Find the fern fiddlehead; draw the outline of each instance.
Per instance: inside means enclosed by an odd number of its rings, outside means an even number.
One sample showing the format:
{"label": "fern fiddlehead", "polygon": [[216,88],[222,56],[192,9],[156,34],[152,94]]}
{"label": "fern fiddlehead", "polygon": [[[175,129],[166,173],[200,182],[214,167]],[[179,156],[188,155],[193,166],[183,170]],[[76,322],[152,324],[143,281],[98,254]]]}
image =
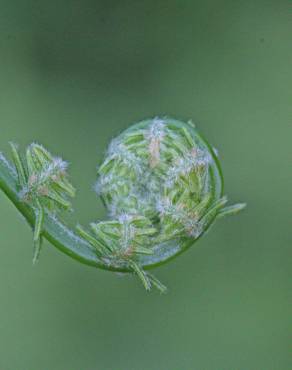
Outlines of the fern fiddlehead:
{"label": "fern fiddlehead", "polygon": [[153,285],[163,292],[167,289],[156,277],[149,273],[149,269],[166,262],[189,248],[200,236],[204,234],[217,218],[238,212],[246,206],[242,203],[226,207],[227,199],[223,194],[223,178],[217,155],[207,142],[196,130],[192,124],[168,118],[157,118],[143,121],[130,127],[112,141],[102,163],[98,168],[98,177],[95,189],[108,211],[109,218],[105,221],[91,223],[87,229],[79,225],[74,229],[67,226],[61,218],[61,211],[71,209],[70,198],[74,197],[75,190],[68,180],[66,162],[53,156],[39,144],[31,144],[23,157],[15,145],[11,143],[12,164],[1,153],[0,158],[0,187],[25,217],[34,230],[34,262],[38,257],[43,237],[47,238],[52,244],[75,259],[86,264],[109,270],[137,274],[147,291]]}

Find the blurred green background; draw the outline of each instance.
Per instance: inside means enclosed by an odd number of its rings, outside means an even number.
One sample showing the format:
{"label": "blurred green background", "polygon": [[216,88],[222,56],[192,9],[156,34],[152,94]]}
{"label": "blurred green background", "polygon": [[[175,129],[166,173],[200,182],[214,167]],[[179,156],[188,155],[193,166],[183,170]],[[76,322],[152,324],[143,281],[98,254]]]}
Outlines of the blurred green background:
{"label": "blurred green background", "polygon": [[291,181],[288,153],[291,148],[291,56],[291,22],[287,1],[212,1],[208,0],[132,1],[91,0],[75,1],[10,1],[0,0],[0,149],[8,153],[8,141],[13,140],[24,146],[33,141],[40,142],[71,163],[72,182],[78,187],[75,220],[85,223],[105,217],[105,212],[92,190],[97,166],[110,139],[132,123],[145,118],[166,114],[181,119],[192,119],[200,130],[219,151],[225,176],[226,191],[231,201],[247,201],[248,209],[240,215],[220,222],[189,251],[169,264],[156,270],[156,275],[171,288],[165,297],[154,291],[147,295],[138,280],[80,265],[46,243],[38,266],[32,267],[32,232],[4,195],[0,193],[0,370],[96,370],[287,370],[292,368],[290,340],[291,318],[291,252],[289,240],[291,228],[288,204]]}

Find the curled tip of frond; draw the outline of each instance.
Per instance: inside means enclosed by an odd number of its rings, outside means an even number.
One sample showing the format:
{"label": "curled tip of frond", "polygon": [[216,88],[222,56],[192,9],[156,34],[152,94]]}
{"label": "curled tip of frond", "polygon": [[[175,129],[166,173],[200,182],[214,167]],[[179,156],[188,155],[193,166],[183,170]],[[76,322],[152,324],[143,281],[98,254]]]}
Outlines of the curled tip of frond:
{"label": "curled tip of frond", "polygon": [[215,153],[193,128],[191,123],[184,124],[171,119],[156,117],[141,124],[141,123],[112,140],[108,150],[106,158],[98,170],[98,178],[95,188],[96,193],[101,195],[109,213],[110,221],[95,224],[92,228],[99,241],[105,244],[112,244],[111,249],[115,258],[123,259],[132,263],[135,273],[140,276],[147,288],[151,285],[150,279],[130,261],[140,254],[156,253],[161,243],[180,238],[191,240],[198,238],[220,214],[235,212],[235,208],[230,209],[224,208],[227,198],[221,196],[220,169],[217,168],[218,163],[215,159]]}
{"label": "curled tip of frond", "polygon": [[[104,268],[119,271],[131,272],[138,276],[147,290],[154,286],[164,293],[167,288],[145,269],[163,263],[186,249],[201,235],[206,231],[216,218],[237,213],[246,206],[242,203],[226,207],[227,198],[222,196],[222,178],[220,166],[217,159],[217,151],[209,146],[193,127],[193,123],[184,123],[167,117],[163,118],[156,117],[133,126],[111,141],[105,158],[98,170],[98,177],[94,190],[102,199],[107,208],[109,217],[106,221],[91,223],[88,231],[78,224],[75,232],[70,233],[55,216],[62,209],[71,210],[70,200],[76,193],[67,176],[68,163],[61,158],[53,155],[39,143],[32,143],[22,156],[16,144],[10,143],[14,166],[9,166],[4,156],[0,153],[0,164],[6,165],[17,181],[18,202],[25,202],[35,214],[34,241],[35,250],[34,257],[35,261],[39,253],[43,231],[44,217],[49,217],[50,222],[55,223],[63,237],[68,238],[79,247],[86,246]],[[75,248],[73,255],[78,255],[79,251]],[[86,259],[85,254],[80,253],[81,259]]]}

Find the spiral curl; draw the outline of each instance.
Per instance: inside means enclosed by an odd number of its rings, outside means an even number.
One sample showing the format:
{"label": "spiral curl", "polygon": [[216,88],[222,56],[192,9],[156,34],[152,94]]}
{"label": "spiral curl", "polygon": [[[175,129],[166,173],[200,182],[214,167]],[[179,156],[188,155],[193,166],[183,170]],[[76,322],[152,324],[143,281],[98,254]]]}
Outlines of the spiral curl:
{"label": "spiral curl", "polygon": [[167,262],[187,249],[207,231],[217,218],[238,212],[244,208],[246,204],[238,204],[225,207],[227,199],[223,194],[223,178],[217,154],[190,122],[186,123],[169,118],[156,118],[140,122],[130,127],[111,142],[104,159],[98,169],[98,178],[94,189],[101,198],[108,212],[108,220],[91,223],[89,231],[78,224],[74,231],[62,221],[59,215],[61,210],[71,210],[70,198],[74,197],[75,191],[67,176],[67,163],[58,157],[54,157],[40,144],[31,144],[27,149],[25,156],[21,156],[16,145],[11,143],[13,166],[0,152],[0,186],[34,228],[34,262],[38,259],[43,235],[60,249],[81,262],[105,269],[136,274],[148,291],[153,285],[164,293],[167,288],[147,270]]}
{"label": "spiral curl", "polygon": [[79,228],[80,233],[95,247],[101,258],[114,265],[126,265],[141,277],[146,289],[150,289],[151,281],[144,269],[160,264],[185,250],[209,228],[218,215],[223,213],[227,198],[222,195],[223,183],[220,166],[216,155],[211,147],[197,132],[192,124],[166,118],[157,118],[141,122],[132,126],[112,141],[103,162],[98,169],[98,178],[95,189],[108,210],[109,220],[91,224],[92,235]]}

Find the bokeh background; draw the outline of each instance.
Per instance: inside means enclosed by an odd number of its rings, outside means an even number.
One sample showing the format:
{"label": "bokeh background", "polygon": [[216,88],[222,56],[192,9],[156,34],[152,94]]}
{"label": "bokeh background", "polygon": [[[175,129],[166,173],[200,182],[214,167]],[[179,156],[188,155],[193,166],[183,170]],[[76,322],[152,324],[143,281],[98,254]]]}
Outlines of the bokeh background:
{"label": "bokeh background", "polygon": [[249,207],[241,215],[220,222],[189,251],[169,264],[156,270],[156,275],[171,288],[166,296],[160,296],[156,291],[146,294],[138,280],[84,266],[64,255],[46,242],[38,266],[32,267],[32,232],[4,195],[0,195],[0,369],[89,370],[287,370],[292,368],[290,340],[291,318],[291,222],[289,205],[291,185],[291,168],[289,164],[291,107],[291,23],[288,1],[277,0],[215,1],[208,0],[130,1],[93,0],[73,1],[0,0],[0,149],[8,153],[8,141],[13,140],[24,146],[33,141],[38,141],[71,162],[72,181],[78,188],[74,218],[84,224],[105,217],[105,212],[92,190],[97,167],[109,140],[130,124],[145,118],[166,114],[181,119],[192,119],[200,130],[219,151],[226,180],[226,191],[231,201],[246,201]]}

